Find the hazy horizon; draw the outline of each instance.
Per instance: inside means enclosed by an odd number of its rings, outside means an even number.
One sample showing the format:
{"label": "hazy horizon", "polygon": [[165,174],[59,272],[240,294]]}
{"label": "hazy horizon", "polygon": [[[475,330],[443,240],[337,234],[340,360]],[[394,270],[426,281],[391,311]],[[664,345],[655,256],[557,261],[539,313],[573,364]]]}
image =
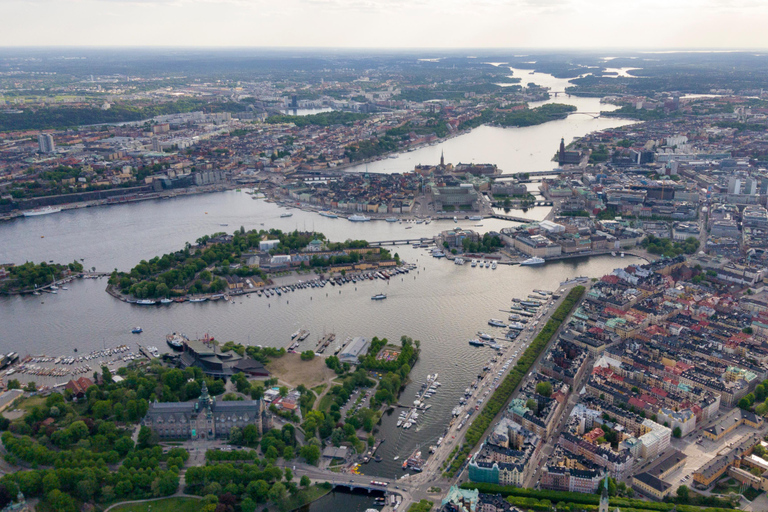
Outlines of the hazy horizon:
{"label": "hazy horizon", "polygon": [[598,49],[641,50],[754,50],[768,47],[762,30],[768,22],[768,5],[754,0],[684,0],[670,3],[659,0],[641,0],[625,4],[598,0],[367,0],[43,0],[5,0],[0,25],[0,47],[110,47],[352,49],[487,49],[594,50]]}

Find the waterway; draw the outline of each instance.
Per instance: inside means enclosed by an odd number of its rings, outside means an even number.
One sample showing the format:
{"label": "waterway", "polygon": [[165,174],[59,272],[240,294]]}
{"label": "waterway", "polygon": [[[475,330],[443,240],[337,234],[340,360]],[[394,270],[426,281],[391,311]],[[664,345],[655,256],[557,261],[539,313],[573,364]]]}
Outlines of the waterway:
{"label": "waterway", "polygon": [[568,96],[562,92],[570,85],[568,80],[556,78],[546,73],[532,73],[528,70],[510,68],[510,77],[522,78],[522,86],[531,83],[550,88],[553,93],[549,100],[529,103],[532,108],[548,103],[562,103],[576,106],[579,113],[565,118],[534,126],[505,128],[489,126],[481,126],[468,133],[446,140],[435,145],[422,147],[414,151],[402,153],[395,158],[387,158],[365,164],[349,167],[350,172],[400,173],[412,171],[417,164],[438,164],[442,153],[447,163],[494,163],[505,173],[550,171],[558,165],[552,159],[559,147],[560,139],[564,137],[566,144],[590,132],[632,124],[633,120],[605,117],[594,118],[586,113],[616,110],[616,105],[601,104],[599,98]]}
{"label": "waterway", "polygon": [[[378,280],[321,289],[302,290],[275,298],[242,297],[231,303],[178,304],[144,308],[123,303],[105,294],[106,280],[78,280],[56,295],[0,297],[0,352],[17,351],[24,354],[72,355],[77,347],[80,354],[106,346],[141,343],[165,350],[164,335],[178,330],[192,337],[209,333],[219,340],[284,347],[290,344],[290,334],[300,328],[312,331],[305,344],[309,349],[324,332],[335,332],[339,341],[351,336],[384,337],[396,342],[403,334],[421,341],[421,358],[412,371],[412,380],[403,393],[404,403],[409,403],[428,374],[438,373],[442,385],[418,427],[405,431],[393,427],[398,415],[385,416],[379,435],[387,441],[378,450],[384,461],[364,466],[364,473],[393,477],[403,474],[394,456],[405,457],[419,445],[426,450],[441,435],[461,394],[492,355],[490,349],[470,347],[467,342],[479,331],[494,332],[487,324],[488,318],[507,318],[499,309],[508,309],[511,297],[524,297],[535,288],[554,290],[562,280],[579,275],[599,277],[617,267],[639,262],[634,258],[605,257],[563,261],[539,267],[499,266],[498,270],[460,266],[430,257],[425,250],[404,246],[390,248],[407,261],[418,264],[418,270],[385,282]],[[0,224],[0,262],[81,260],[86,268],[128,270],[141,260],[173,251],[203,235],[219,231],[260,228],[315,230],[325,233],[332,241],[352,239],[383,240],[425,237],[458,226],[485,232],[513,224],[495,219],[473,222],[434,221],[430,225],[386,222],[352,223],[343,219],[330,219],[295,209],[291,218],[280,218],[285,209],[238,191],[66,211],[52,215],[17,219]],[[547,170],[561,136],[572,137],[627,121],[575,116],[530,128],[506,129],[482,127],[445,143],[447,161],[498,162],[506,171]],[[544,217],[545,207],[528,211],[532,219]],[[387,292],[387,301],[371,301],[371,295]],[[139,336],[129,333],[135,325],[145,329]],[[438,158],[440,146],[424,148]],[[413,168],[401,161],[400,171]],[[597,105],[580,104],[586,109],[597,109]],[[414,158],[415,151],[400,158]]]}

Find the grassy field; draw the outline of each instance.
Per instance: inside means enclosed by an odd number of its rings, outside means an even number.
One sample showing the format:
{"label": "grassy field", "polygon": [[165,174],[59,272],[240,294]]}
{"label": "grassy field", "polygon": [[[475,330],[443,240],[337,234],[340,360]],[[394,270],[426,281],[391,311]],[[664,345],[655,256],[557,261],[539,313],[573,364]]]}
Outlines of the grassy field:
{"label": "grassy field", "polygon": [[200,500],[192,498],[181,498],[177,497],[143,503],[129,504],[119,506],[112,509],[111,512],[196,512],[200,510]]}
{"label": "grassy field", "polygon": [[272,376],[277,378],[282,382],[294,387],[303,384],[308,388],[316,387],[324,383],[336,375],[334,371],[327,367],[325,363],[325,358],[321,357],[316,357],[309,361],[301,361],[300,354],[294,353],[288,353],[281,357],[270,361],[267,367]]}

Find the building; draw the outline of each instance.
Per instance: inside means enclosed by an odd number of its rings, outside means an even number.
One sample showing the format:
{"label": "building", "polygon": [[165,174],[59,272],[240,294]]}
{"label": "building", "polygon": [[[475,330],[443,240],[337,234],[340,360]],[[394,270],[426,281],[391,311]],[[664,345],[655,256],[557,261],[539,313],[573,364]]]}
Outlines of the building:
{"label": "building", "polygon": [[558,155],[558,161],[559,165],[564,165],[569,164],[576,165],[580,164],[582,157],[581,151],[566,151],[565,146],[564,140],[562,137],[561,140]]}
{"label": "building", "polygon": [[718,455],[696,470],[693,474],[693,481],[695,486],[699,488],[707,488],[725,473],[731,467],[740,465],[742,457],[751,455],[752,450],[761,440],[761,436],[755,432],[741,439],[733,448],[732,448],[722,455]]}
{"label": "building", "polygon": [[180,364],[183,369],[192,366],[200,367],[206,375],[222,378],[227,378],[237,373],[243,372],[255,377],[268,377],[269,373],[260,362],[250,358],[241,356],[233,351],[221,352],[217,350],[216,345],[205,340],[194,340],[186,343],[180,359]]}
{"label": "building", "polygon": [[65,389],[71,390],[73,396],[79,399],[84,397],[87,389],[95,384],[89,379],[85,377],[79,377],[81,378],[71,380],[65,385]]}
{"label": "building", "polygon": [[265,252],[267,252],[275,248],[279,245],[280,241],[278,240],[263,240],[259,242],[259,250]]}
{"label": "building", "polygon": [[432,194],[436,212],[447,208],[453,210],[463,207],[467,207],[472,210],[476,210],[477,206],[478,194],[475,190],[473,185],[469,184],[462,184],[457,187],[452,186],[440,187],[432,187]]}
{"label": "building", "polygon": [[347,346],[344,350],[342,350],[338,356],[340,362],[344,363],[355,364],[359,363],[359,356],[366,355],[370,344],[369,341],[361,337],[355,337]]}
{"label": "building", "polygon": [[47,154],[48,153],[55,153],[55,144],[52,135],[48,134],[39,134],[38,136],[39,152]]}
{"label": "building", "polygon": [[648,472],[644,472],[632,477],[632,487],[649,496],[662,501],[669,493],[672,487],[671,485],[648,473]]}
{"label": "building", "polygon": [[271,428],[271,417],[262,400],[253,400],[217,402],[215,397],[210,397],[207,386],[204,381],[199,400],[189,402],[151,403],[142,424],[152,429],[160,438],[187,439],[210,439],[227,437],[233,428],[243,428],[249,425],[255,425],[261,435]]}

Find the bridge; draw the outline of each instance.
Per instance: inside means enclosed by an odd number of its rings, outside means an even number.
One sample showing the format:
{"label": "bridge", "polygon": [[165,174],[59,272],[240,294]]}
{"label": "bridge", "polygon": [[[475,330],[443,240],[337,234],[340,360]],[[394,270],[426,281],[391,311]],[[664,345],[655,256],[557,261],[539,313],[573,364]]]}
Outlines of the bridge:
{"label": "bridge", "polygon": [[490,216],[497,219],[512,221],[516,222],[525,223],[537,222],[536,220],[528,218],[518,217],[510,215],[494,213]]}
{"label": "bridge", "polygon": [[434,240],[431,238],[414,238],[412,239],[399,239],[395,240],[373,241],[368,242],[369,246],[374,247],[380,247],[386,245],[409,245],[413,243],[417,243],[421,244],[426,243],[433,243]]}

